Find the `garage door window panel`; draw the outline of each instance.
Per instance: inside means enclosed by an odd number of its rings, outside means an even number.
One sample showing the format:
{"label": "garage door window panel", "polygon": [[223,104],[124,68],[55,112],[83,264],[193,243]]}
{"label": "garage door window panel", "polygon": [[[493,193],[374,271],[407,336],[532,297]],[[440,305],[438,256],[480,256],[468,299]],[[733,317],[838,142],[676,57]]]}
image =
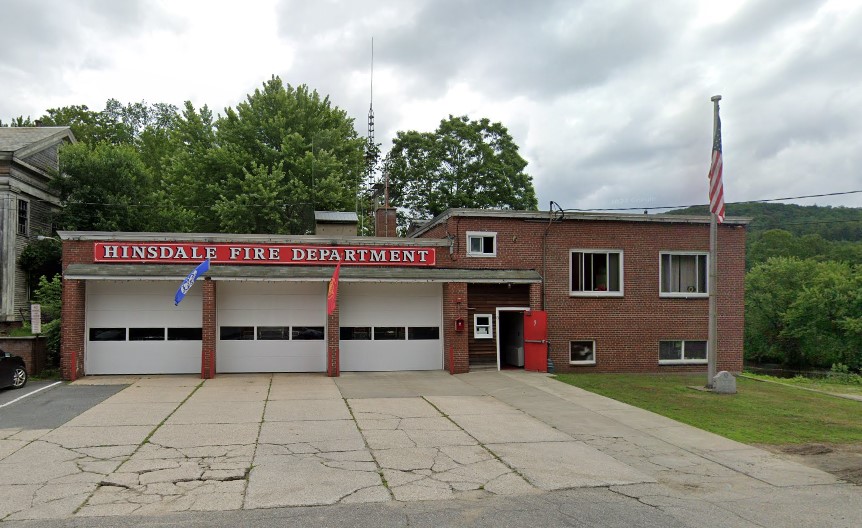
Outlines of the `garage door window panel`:
{"label": "garage door window panel", "polygon": [[405,327],[374,327],[374,340],[378,341],[389,340],[405,340],[406,335],[405,331]]}
{"label": "garage door window panel", "polygon": [[290,336],[290,327],[284,326],[259,326],[257,329],[257,340],[289,340]]}
{"label": "garage door window panel", "polygon": [[439,327],[408,327],[408,340],[439,340]]}
{"label": "garage door window panel", "polygon": [[232,340],[254,340],[255,336],[255,328],[252,326],[243,327],[235,326],[222,326],[220,329],[220,339],[225,341]]}
{"label": "garage door window panel", "polygon": [[292,329],[292,340],[314,341],[323,340],[324,338],[324,327],[320,326],[294,326]]}
{"label": "garage door window panel", "polygon": [[128,339],[130,341],[165,341],[165,328],[129,328]]}
{"label": "garage door window panel", "polygon": [[91,328],[89,332],[89,341],[126,341],[126,328]]}
{"label": "garage door window panel", "polygon": [[372,340],[372,331],[371,327],[340,327],[340,340],[349,341],[368,340]]}
{"label": "garage door window panel", "polygon": [[198,328],[191,327],[189,328],[167,328],[167,341],[202,341],[202,328],[198,327]]}

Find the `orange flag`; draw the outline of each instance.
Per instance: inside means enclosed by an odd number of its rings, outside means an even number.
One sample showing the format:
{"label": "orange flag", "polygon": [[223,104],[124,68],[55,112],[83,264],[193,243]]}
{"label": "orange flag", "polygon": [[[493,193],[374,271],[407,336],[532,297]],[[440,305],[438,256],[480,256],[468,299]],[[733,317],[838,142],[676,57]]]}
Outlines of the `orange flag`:
{"label": "orange flag", "polygon": [[339,261],[336,267],[329,284],[327,295],[327,315],[331,315],[336,307],[337,294],[341,261]]}

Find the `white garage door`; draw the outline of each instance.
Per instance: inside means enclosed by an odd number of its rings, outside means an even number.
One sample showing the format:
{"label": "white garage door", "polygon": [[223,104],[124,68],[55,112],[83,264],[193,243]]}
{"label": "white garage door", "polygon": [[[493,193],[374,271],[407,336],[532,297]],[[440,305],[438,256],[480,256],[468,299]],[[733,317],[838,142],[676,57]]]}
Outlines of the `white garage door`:
{"label": "white garage door", "polygon": [[217,283],[217,303],[218,337],[216,357],[216,372],[321,372],[326,370],[326,346],[325,335],[326,317],[325,306],[326,284],[322,282],[310,283],[278,282],[243,282],[221,281]]}
{"label": "white garage door", "polygon": [[342,283],[339,288],[340,338],[339,346],[341,370],[348,371],[438,370],[443,368],[442,333],[442,285],[434,283],[410,284],[388,283]]}
{"label": "white garage door", "polygon": [[134,374],[201,373],[201,342],[202,306],[200,285],[193,287],[179,306],[174,306],[173,298],[179,285],[179,281],[88,281],[86,285],[86,322],[87,328],[85,362],[86,374]]}

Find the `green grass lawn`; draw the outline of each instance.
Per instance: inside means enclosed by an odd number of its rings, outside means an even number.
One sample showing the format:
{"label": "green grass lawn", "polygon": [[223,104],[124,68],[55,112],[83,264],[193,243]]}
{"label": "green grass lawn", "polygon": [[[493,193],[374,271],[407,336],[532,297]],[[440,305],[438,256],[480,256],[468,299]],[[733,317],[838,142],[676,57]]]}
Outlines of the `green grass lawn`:
{"label": "green grass lawn", "polygon": [[816,442],[841,443],[862,443],[862,402],[851,401],[780,385],[737,378],[737,395],[718,395],[688,388],[705,385],[706,375],[588,374],[561,374],[555,378],[570,384],[745,443],[754,444],[790,444]]}
{"label": "green grass lawn", "polygon": [[788,385],[818,390],[831,393],[857,395],[862,396],[862,385],[858,384],[840,383],[833,381],[828,378],[817,379],[807,378],[800,376],[792,378],[781,378],[765,375],[749,373],[745,373],[746,376],[781,383]]}

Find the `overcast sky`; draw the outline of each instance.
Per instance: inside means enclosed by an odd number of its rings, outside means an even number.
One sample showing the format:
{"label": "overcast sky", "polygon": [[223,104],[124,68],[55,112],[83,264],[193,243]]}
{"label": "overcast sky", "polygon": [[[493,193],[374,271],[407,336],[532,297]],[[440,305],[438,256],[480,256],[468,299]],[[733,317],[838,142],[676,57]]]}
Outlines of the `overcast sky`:
{"label": "overcast sky", "polygon": [[[7,121],[18,115],[38,117],[49,108],[81,103],[99,111],[107,100],[205,104],[218,113],[236,104],[274,74],[293,85],[308,84],[354,117],[358,133],[366,135],[372,36],[374,40],[374,102],[377,138],[385,152],[397,130],[432,131],[449,113],[503,122],[527,159],[542,210],[553,199],[565,208],[623,208],[705,203],[713,118],[711,96],[721,93],[726,195],[728,202],[862,189],[862,2],[805,0],[519,1],[396,0],[377,2],[314,0],[185,1],[113,0],[0,0],[0,119]],[[805,204],[862,206],[862,194],[796,201]]]}

